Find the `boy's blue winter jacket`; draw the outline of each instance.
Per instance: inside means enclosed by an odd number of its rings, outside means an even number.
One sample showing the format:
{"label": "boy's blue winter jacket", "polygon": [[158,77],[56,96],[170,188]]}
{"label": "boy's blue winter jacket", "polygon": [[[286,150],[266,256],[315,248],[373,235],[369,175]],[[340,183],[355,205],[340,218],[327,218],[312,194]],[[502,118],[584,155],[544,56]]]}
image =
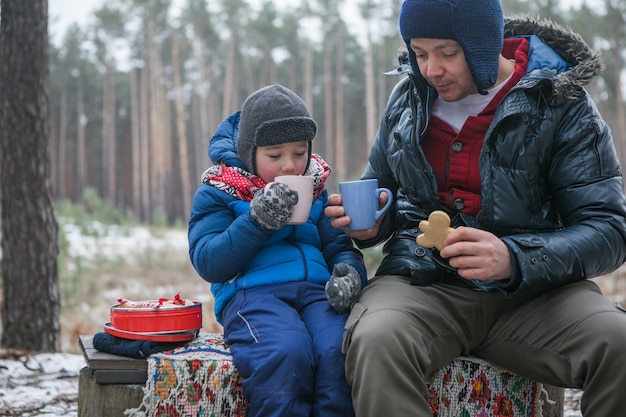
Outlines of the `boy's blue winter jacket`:
{"label": "boy's blue winter jacket", "polygon": [[[249,212],[250,203],[237,199],[214,187],[203,184],[196,191],[193,200],[188,232],[190,260],[201,277],[211,283],[211,289],[215,299],[215,313],[217,320],[221,322],[221,311],[237,290],[294,281],[308,281],[323,284],[329,279],[334,265],[338,263],[350,264],[360,273],[363,286],[368,282],[361,252],[353,246],[352,241],[342,230],[332,227],[330,219],[322,213],[327,204],[328,190],[324,191],[314,202],[307,223],[300,225],[287,225],[276,231],[267,230],[253,220]],[[244,168],[237,154],[236,140],[239,117],[238,111],[222,122],[216,131],[209,145],[209,155],[213,163]]]}

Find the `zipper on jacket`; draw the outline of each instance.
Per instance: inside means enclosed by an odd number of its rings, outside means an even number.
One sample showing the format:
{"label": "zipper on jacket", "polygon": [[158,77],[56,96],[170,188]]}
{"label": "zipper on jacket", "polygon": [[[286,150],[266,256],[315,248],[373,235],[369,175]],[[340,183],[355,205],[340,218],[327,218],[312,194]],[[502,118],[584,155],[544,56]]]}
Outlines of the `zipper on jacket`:
{"label": "zipper on jacket", "polygon": [[[418,118],[416,115],[413,119],[413,124],[414,126],[412,130],[417,136],[411,142],[413,146],[413,152],[420,158],[422,169],[419,171],[423,181],[428,185],[428,189],[430,193],[430,200],[441,203],[446,206],[446,203],[441,200],[436,189],[431,188],[431,179],[426,173],[426,167],[430,167],[432,171],[432,167],[427,160],[421,147],[421,140],[427,131],[431,115],[432,87],[427,86],[426,90],[425,105],[424,104],[425,112],[424,110],[425,121],[424,126],[421,132],[417,133],[417,122]],[[418,114],[416,106],[417,97],[420,96],[414,83],[412,87],[414,90],[412,95],[413,99],[411,112],[413,116]]]}
{"label": "zipper on jacket", "polygon": [[[305,255],[300,245],[298,245],[293,239],[291,235],[290,237],[286,238],[285,241],[290,244],[297,249],[300,253],[302,261],[304,273],[304,281],[308,281],[308,266],[306,260]],[[293,228],[296,226],[292,226],[292,230],[293,232]]]}

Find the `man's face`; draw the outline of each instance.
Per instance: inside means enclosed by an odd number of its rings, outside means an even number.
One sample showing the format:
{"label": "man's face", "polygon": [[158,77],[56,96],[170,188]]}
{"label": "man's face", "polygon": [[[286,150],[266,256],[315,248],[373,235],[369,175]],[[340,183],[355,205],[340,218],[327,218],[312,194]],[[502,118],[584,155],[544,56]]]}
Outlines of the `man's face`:
{"label": "man's face", "polygon": [[421,74],[431,86],[437,90],[440,99],[450,102],[457,101],[478,92],[465,58],[464,53],[458,42],[452,40],[419,38],[415,38],[410,41],[411,50],[415,53],[419,70]]}

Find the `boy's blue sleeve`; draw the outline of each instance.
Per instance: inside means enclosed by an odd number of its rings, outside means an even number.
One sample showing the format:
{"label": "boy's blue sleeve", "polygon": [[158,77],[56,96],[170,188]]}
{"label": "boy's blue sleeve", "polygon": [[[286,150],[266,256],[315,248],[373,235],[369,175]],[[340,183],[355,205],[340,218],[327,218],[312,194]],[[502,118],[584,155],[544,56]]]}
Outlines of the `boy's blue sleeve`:
{"label": "boy's blue sleeve", "polygon": [[[365,286],[368,278],[363,256],[359,249],[355,247],[351,238],[341,229],[333,227],[331,223],[332,219],[322,214],[318,223],[319,234],[322,242],[322,251],[331,272],[336,264],[343,263],[350,265],[358,271],[361,277],[362,285]],[[321,196],[324,208],[328,206],[328,193],[326,189]]]}

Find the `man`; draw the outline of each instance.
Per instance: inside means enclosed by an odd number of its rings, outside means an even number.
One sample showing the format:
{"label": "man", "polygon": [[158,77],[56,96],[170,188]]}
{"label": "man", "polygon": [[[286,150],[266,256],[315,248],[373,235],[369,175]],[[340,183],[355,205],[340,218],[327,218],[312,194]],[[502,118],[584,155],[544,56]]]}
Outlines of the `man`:
{"label": "man", "polygon": [[[363,248],[385,242],[382,263],[350,313],[344,336],[347,378],[352,387],[356,416],[430,416],[426,375],[461,355],[472,355],[542,383],[583,389],[582,414],[595,417],[622,415],[626,370],[626,313],[603,296],[591,278],[615,270],[626,261],[626,211],[621,173],[610,131],[583,87],[603,69],[599,57],[575,34],[548,21],[525,19],[504,20],[499,0],[405,0],[400,15],[400,32],[408,50],[409,76],[400,81],[392,93],[362,178],[374,178],[395,193],[394,205],[372,230],[351,231],[339,195],[332,195],[325,213]],[[451,216],[453,231],[447,235],[441,251],[420,247],[416,242],[419,222],[438,209]]]}

